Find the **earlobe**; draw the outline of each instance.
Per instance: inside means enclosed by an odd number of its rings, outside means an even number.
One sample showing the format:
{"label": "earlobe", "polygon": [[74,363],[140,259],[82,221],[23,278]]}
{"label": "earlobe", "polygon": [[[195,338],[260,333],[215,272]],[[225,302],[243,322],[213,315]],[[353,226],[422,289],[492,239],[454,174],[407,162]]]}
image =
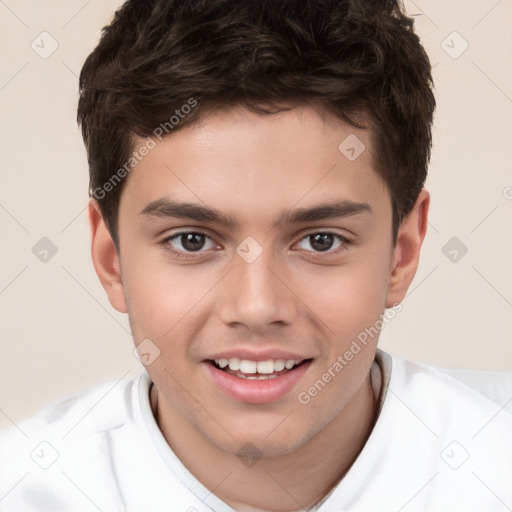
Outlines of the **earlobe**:
{"label": "earlobe", "polygon": [[95,199],[90,199],[88,210],[89,221],[91,232],[91,252],[93,263],[95,270],[112,306],[118,311],[122,313],[127,312],[120,266],[120,260],[110,233],[107,228],[102,216],[100,208]]}
{"label": "earlobe", "polygon": [[419,195],[413,208],[409,214],[403,220],[398,233],[397,242],[393,252],[391,272],[388,288],[388,293],[385,304],[386,308],[390,308],[399,303],[405,298],[408,289],[415,275],[418,266],[421,247],[426,234],[430,196],[429,192],[424,188]]}

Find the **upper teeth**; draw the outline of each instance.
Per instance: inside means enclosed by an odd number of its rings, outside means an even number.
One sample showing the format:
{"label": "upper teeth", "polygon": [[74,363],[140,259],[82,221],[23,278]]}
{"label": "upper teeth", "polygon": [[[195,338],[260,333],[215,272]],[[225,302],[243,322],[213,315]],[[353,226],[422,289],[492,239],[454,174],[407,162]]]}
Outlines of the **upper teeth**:
{"label": "upper teeth", "polygon": [[271,359],[264,361],[255,361],[236,358],[224,359],[226,358],[221,358],[214,361],[222,368],[228,367],[232,370],[247,374],[259,373],[262,374],[269,374],[286,369],[290,369],[301,362],[301,360],[285,360],[279,359],[275,360]]}

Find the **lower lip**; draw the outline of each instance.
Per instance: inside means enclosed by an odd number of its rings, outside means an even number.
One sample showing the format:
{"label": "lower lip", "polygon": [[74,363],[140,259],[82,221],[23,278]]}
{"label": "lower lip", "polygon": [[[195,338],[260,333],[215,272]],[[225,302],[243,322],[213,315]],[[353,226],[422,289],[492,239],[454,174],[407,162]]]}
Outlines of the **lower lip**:
{"label": "lower lip", "polygon": [[303,376],[311,364],[311,360],[309,360],[286,373],[274,378],[262,380],[255,380],[240,378],[218,369],[214,365],[207,361],[203,362],[210,377],[217,386],[228,395],[238,401],[255,404],[261,404],[275,402],[285,395],[290,392]]}

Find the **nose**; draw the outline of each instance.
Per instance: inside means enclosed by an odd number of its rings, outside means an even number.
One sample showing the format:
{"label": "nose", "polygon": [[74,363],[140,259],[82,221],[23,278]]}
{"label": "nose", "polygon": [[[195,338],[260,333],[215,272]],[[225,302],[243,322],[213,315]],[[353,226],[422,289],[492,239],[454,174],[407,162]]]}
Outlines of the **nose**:
{"label": "nose", "polygon": [[264,331],[273,326],[291,324],[295,321],[297,313],[297,298],[293,291],[293,286],[282,262],[278,262],[270,249],[266,249],[253,261],[247,260],[237,254],[233,257],[233,267],[221,284],[223,291],[219,298],[218,311],[221,320],[227,325],[234,327],[244,326],[248,330],[255,333]]}

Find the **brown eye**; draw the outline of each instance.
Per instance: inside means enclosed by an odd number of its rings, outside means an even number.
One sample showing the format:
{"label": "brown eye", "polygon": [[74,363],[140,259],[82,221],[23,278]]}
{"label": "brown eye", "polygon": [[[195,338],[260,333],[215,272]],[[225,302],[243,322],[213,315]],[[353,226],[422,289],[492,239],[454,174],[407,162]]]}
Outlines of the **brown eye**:
{"label": "brown eye", "polygon": [[310,243],[312,247],[316,250],[320,251],[324,251],[329,250],[332,246],[334,242],[334,238],[332,234],[326,233],[319,233],[317,234],[309,235]]}
{"label": "brown eye", "polygon": [[[174,252],[184,254],[196,252],[205,252],[201,249],[212,249],[215,245],[206,234],[198,232],[180,232],[166,238],[162,243]],[[209,242],[210,246],[207,246]]]}
{"label": "brown eye", "polygon": [[303,246],[299,248],[315,253],[326,253],[326,255],[336,254],[341,251],[347,248],[347,247],[351,242],[343,236],[336,233],[328,232],[317,232],[315,233],[311,233],[302,238],[299,243]]}
{"label": "brown eye", "polygon": [[204,246],[205,240],[205,236],[198,233],[190,233],[186,234],[179,235],[181,239],[181,243],[184,248],[188,251],[196,251],[200,249]]}

